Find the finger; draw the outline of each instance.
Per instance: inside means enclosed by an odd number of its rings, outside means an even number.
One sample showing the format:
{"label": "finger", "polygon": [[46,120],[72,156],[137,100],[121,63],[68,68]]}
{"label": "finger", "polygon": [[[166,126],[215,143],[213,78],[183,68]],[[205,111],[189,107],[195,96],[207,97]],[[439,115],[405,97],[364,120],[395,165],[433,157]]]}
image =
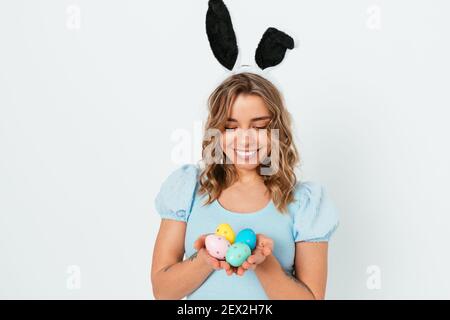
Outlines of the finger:
{"label": "finger", "polygon": [[245,268],[244,268],[246,271],[251,270],[255,270],[257,265],[258,264],[248,263],[247,261],[247,264]]}
{"label": "finger", "polygon": [[225,261],[221,261],[221,265],[222,269],[224,269],[227,275],[229,276],[233,274],[234,272],[234,271],[231,265]]}
{"label": "finger", "polygon": [[258,264],[265,260],[264,259],[265,257],[261,253],[257,252],[256,253],[250,256],[247,260],[250,264]]}
{"label": "finger", "polygon": [[200,237],[196,239],[194,243],[194,248],[197,249],[200,247],[202,242],[201,237]]}
{"label": "finger", "polygon": [[262,234],[258,234],[257,237],[257,244],[259,245],[263,245],[265,241],[266,237]]}
{"label": "finger", "polygon": [[238,266],[237,273],[240,277],[241,276],[245,273],[245,269],[240,266],[239,268]]}
{"label": "finger", "polygon": [[198,240],[196,240],[193,245],[194,249],[197,251],[198,251],[200,246],[199,247]]}
{"label": "finger", "polygon": [[247,261],[245,261],[242,265],[241,267],[247,270],[250,269],[251,265],[252,264]]}
{"label": "finger", "polygon": [[264,249],[263,247],[262,253],[265,257],[269,256],[272,252],[272,251],[269,247],[265,247]]}
{"label": "finger", "polygon": [[220,264],[218,260],[212,257],[209,257],[209,261],[211,266],[215,269],[218,270],[216,269],[220,269]]}
{"label": "finger", "polygon": [[206,235],[203,235],[198,238],[197,239],[194,243],[194,247],[197,251],[198,250],[204,247],[205,245],[205,241]]}
{"label": "finger", "polygon": [[231,266],[225,261],[220,261],[220,267],[226,271],[228,274],[228,272],[231,268]]}
{"label": "finger", "polygon": [[269,248],[272,252],[274,244],[274,243],[272,239],[268,239],[265,243],[265,246],[263,247]]}
{"label": "finger", "polygon": [[264,248],[270,248],[270,250],[273,246],[273,242],[269,239],[266,239],[262,240],[259,244],[259,248],[263,249]]}
{"label": "finger", "polygon": [[257,238],[257,242],[259,247],[266,247],[273,248],[273,240],[271,238],[267,237],[266,236],[262,234],[258,234]]}
{"label": "finger", "polygon": [[263,255],[261,253],[257,252],[256,253],[250,256],[249,257],[247,260],[250,264],[257,264],[261,262],[263,258]]}

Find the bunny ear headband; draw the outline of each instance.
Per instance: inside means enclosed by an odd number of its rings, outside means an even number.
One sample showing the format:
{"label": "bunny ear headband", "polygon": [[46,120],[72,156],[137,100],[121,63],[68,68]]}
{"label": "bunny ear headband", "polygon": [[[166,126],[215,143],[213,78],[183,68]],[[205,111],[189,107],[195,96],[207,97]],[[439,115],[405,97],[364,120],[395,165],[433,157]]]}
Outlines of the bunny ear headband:
{"label": "bunny ear headband", "polygon": [[[214,55],[221,65],[231,71],[235,70],[238,73],[246,70],[246,66],[235,67],[239,52],[236,37],[229,12],[227,8],[222,0],[209,0],[209,6],[206,17],[206,29],[209,42]],[[269,27],[263,35],[255,52],[255,61],[261,70],[278,65],[282,62],[285,56],[287,49],[294,49],[294,40],[287,34],[273,27]],[[262,73],[256,68],[250,68],[257,73]]]}

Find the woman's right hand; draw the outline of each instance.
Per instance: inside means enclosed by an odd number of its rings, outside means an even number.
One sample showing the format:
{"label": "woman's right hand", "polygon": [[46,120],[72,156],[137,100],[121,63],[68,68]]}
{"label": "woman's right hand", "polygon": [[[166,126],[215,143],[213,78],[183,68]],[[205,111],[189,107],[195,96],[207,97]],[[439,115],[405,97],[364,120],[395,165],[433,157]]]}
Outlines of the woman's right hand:
{"label": "woman's right hand", "polygon": [[194,247],[197,251],[197,257],[201,259],[207,264],[215,270],[217,270],[224,269],[227,274],[227,275],[231,275],[233,273],[233,269],[231,267],[226,261],[222,261],[215,258],[210,255],[207,251],[205,245],[205,240],[208,234],[204,234],[206,235],[201,235],[194,243]]}

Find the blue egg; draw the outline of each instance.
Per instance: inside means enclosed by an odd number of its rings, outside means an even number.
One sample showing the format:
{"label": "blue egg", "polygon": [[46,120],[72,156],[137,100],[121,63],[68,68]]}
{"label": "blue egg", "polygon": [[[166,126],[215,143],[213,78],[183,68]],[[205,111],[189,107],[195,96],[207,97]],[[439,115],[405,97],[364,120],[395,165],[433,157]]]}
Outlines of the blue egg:
{"label": "blue egg", "polygon": [[241,242],[247,244],[251,250],[254,250],[256,246],[256,235],[254,231],[252,229],[248,228],[240,231],[237,235],[235,239],[235,243]]}
{"label": "blue egg", "polygon": [[240,242],[235,242],[234,244],[229,247],[226,253],[226,260],[230,265],[234,267],[238,267],[242,265],[247,259],[251,254],[251,251],[248,245],[244,243]]}

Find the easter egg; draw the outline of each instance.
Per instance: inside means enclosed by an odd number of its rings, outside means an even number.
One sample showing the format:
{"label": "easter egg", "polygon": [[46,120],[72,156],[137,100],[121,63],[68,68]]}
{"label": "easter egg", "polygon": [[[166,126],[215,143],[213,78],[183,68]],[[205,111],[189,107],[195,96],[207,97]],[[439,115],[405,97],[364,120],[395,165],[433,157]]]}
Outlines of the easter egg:
{"label": "easter egg", "polygon": [[235,240],[235,234],[233,230],[229,224],[223,223],[224,224],[220,224],[216,229],[216,235],[222,236],[226,238],[230,243],[231,244],[233,244]]}
{"label": "easter egg", "polygon": [[213,234],[209,234],[205,239],[205,246],[208,252],[211,256],[220,260],[225,260],[226,255],[227,251],[230,246],[229,242],[225,237]]}
{"label": "easter egg", "polygon": [[251,254],[251,252],[250,248],[247,244],[240,242],[236,242],[229,247],[226,253],[226,260],[231,266],[238,267],[242,265],[247,259]]}
{"label": "easter egg", "polygon": [[240,231],[237,235],[235,239],[235,243],[240,242],[247,244],[249,246],[251,250],[254,250],[256,246],[256,235],[254,231],[252,229],[248,228]]}

